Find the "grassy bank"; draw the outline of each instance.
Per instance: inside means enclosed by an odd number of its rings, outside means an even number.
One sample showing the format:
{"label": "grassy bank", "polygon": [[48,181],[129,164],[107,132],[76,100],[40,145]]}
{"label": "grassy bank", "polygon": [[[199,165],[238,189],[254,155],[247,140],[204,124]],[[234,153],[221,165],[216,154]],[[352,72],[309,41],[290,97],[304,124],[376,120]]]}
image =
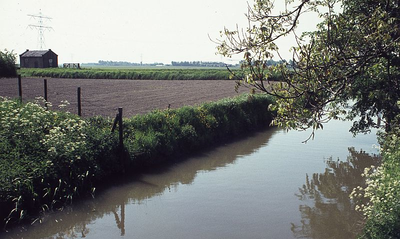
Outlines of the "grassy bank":
{"label": "grassy bank", "polygon": [[[210,69],[206,68],[200,69],[194,69],[190,68],[182,69],[173,69],[165,68],[161,69],[145,68],[144,69],[138,68],[121,68],[117,69],[113,68],[85,68],[79,69],[57,68],[49,68],[45,69],[33,68],[21,68],[18,72],[23,77],[41,77],[64,78],[96,79],[130,79],[163,80],[230,80],[230,72],[225,69]],[[240,70],[233,70],[236,74],[240,75]],[[276,75],[274,78],[279,79]]]}
{"label": "grassy bank", "polygon": [[250,95],[191,107],[189,106],[174,110],[160,110],[144,115],[140,115],[124,120],[124,148],[121,152],[118,146],[118,134],[109,132],[113,120],[99,117],[82,119],[72,114],[48,110],[42,107],[43,102],[21,104],[17,101],[1,98],[0,103],[0,200],[1,216],[11,224],[25,219],[30,221],[32,216],[71,203],[75,198],[93,194],[97,185],[111,176],[119,174],[124,171],[141,169],[165,163],[179,156],[188,154],[258,128],[269,125],[273,115],[266,110],[272,99],[265,96]]}

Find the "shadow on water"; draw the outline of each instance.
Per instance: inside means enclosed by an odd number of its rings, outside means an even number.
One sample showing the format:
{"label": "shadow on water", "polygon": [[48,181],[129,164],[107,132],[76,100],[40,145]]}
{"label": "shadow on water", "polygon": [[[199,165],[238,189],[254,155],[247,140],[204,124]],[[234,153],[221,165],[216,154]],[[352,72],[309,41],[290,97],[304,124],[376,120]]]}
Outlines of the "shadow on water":
{"label": "shadow on water", "polygon": [[125,206],[132,203],[139,204],[145,204],[147,200],[164,193],[164,192],[176,189],[178,185],[185,184],[192,184],[198,173],[212,171],[235,163],[238,158],[254,153],[262,147],[267,145],[272,136],[280,130],[276,128],[270,128],[263,132],[252,134],[237,141],[200,153],[196,156],[172,165],[136,176],[128,182],[123,183],[105,190],[94,199],[82,201],[73,206],[64,208],[62,212],[51,213],[42,218],[41,223],[38,222],[33,225],[25,227],[17,227],[4,235],[9,238],[80,238],[92,233],[87,226],[96,220],[110,214],[115,216],[115,225],[120,231],[121,236],[125,236]]}
{"label": "shadow on water", "polygon": [[349,148],[349,155],[346,161],[336,160],[329,158],[326,162],[326,170],[322,173],[314,173],[310,178],[307,174],[305,184],[301,187],[296,195],[303,203],[300,205],[299,210],[302,217],[300,226],[292,223],[291,228],[293,235],[297,238],[356,238],[358,233],[362,231],[363,219],[360,212],[355,211],[355,205],[349,196],[354,187],[366,185],[361,175],[366,167],[373,165],[379,165],[381,158],[376,155],[370,155],[362,151],[357,151],[353,148]]}

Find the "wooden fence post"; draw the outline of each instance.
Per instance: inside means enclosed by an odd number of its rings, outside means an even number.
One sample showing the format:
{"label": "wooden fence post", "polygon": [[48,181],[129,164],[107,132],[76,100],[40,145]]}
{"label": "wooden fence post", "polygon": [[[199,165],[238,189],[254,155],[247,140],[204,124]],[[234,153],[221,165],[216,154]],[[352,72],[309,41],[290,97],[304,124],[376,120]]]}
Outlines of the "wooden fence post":
{"label": "wooden fence post", "polygon": [[77,90],[78,104],[78,116],[81,116],[82,115],[81,108],[81,89],[79,86]]}
{"label": "wooden fence post", "polygon": [[122,121],[123,114],[123,110],[122,108],[118,108],[118,113],[119,111],[118,115],[119,115],[118,119],[119,123],[118,121],[119,127],[119,145],[122,150],[123,148],[123,119]]}
{"label": "wooden fence post", "polygon": [[123,173],[125,173],[125,168],[126,164],[125,159],[126,156],[124,152],[123,137],[123,110],[122,108],[118,108],[118,113],[115,118],[114,121],[111,131],[112,134],[116,128],[117,123],[119,126],[119,154],[122,166]]}
{"label": "wooden fence post", "polygon": [[48,100],[47,95],[47,79],[44,79],[44,98],[46,102]]}
{"label": "wooden fence post", "polygon": [[44,94],[45,106],[46,110],[48,107],[47,103],[48,99],[47,90],[47,79],[44,79]]}
{"label": "wooden fence post", "polygon": [[22,84],[21,75],[18,75],[18,83],[19,95],[19,99],[21,103],[22,101]]}

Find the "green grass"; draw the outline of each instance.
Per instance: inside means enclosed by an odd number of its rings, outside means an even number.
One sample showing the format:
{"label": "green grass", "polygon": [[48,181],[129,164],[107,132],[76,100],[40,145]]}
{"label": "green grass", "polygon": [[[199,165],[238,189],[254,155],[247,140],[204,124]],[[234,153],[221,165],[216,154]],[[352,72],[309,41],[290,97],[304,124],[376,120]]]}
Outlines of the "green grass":
{"label": "green grass", "polygon": [[[98,79],[135,79],[139,80],[143,79],[148,80],[230,80],[231,73],[226,69],[204,68],[199,69],[187,68],[165,68],[161,69],[151,68],[108,68],[87,68],[77,69],[55,68],[48,68],[44,69],[34,68],[21,68],[18,73],[23,77],[41,77],[64,78]],[[233,70],[236,74],[240,75],[240,70]],[[274,78],[279,79],[276,75]]]}
{"label": "green grass", "polygon": [[18,100],[0,99],[0,202],[4,215],[0,215],[12,224],[25,219],[29,220],[33,215],[60,207],[70,203],[75,199],[93,193],[97,184],[103,180],[131,169],[136,170],[163,164],[176,158],[219,143],[263,126],[268,126],[272,119],[272,113],[266,109],[273,100],[263,95],[244,95],[239,97],[191,107],[187,106],[179,109],[158,110],[144,115],[139,115],[124,120],[124,150],[119,150],[117,133],[111,133],[112,119],[98,117],[83,119],[73,114],[56,111],[46,110],[43,102],[21,104]]}
{"label": "green grass", "polygon": [[229,72],[225,69],[157,69],[147,68],[149,69],[131,68],[94,68],[72,69],[57,68],[43,69],[23,68],[18,72],[24,77],[42,77],[65,78],[112,79],[130,79],[163,80],[225,80],[229,79]]}

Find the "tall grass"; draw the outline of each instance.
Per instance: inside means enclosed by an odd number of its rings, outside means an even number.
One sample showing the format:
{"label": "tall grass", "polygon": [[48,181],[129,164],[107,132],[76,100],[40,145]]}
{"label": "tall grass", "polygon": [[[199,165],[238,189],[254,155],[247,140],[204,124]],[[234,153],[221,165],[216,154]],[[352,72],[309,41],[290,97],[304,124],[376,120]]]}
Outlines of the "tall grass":
{"label": "tall grass", "polygon": [[158,110],[148,114],[135,116],[129,119],[124,119],[124,148],[122,152],[118,146],[118,135],[110,132],[112,120],[100,117],[82,119],[73,114],[56,111],[46,110],[43,102],[21,104],[21,102],[0,97],[0,205],[3,212],[2,218],[6,218],[7,222],[14,223],[46,211],[61,207],[72,202],[74,198],[92,194],[98,183],[112,176],[128,170],[137,170],[171,161],[175,158],[218,143],[262,126],[268,126],[272,118],[272,114],[266,110],[272,99],[265,96],[249,95],[191,107],[187,106],[179,109]]}

